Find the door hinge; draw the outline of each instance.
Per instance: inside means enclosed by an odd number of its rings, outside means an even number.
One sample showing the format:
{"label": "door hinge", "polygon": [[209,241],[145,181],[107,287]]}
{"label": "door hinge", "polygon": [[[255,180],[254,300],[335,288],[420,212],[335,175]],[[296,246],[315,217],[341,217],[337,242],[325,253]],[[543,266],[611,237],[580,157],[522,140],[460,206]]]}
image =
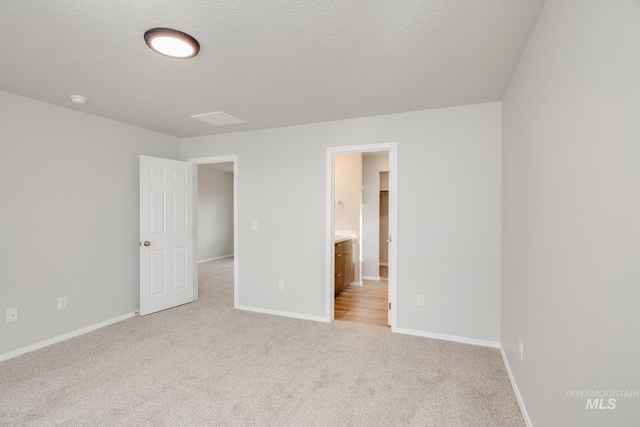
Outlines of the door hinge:
{"label": "door hinge", "polygon": [[391,302],[389,302],[388,305],[388,309],[391,310]]}

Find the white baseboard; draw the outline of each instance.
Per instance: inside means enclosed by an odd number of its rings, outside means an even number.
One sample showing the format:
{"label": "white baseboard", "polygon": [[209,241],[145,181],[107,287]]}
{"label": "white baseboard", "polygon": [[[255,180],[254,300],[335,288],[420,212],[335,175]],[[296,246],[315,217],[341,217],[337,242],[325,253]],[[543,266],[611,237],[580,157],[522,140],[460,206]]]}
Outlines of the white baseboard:
{"label": "white baseboard", "polygon": [[514,392],[526,425],[528,427],[532,427],[532,424],[527,412],[525,405],[516,383],[506,356],[504,350],[500,344],[500,352],[512,386]]}
{"label": "white baseboard", "polygon": [[226,258],[229,258],[234,256],[234,254],[228,254],[230,255],[226,255],[212,258],[200,260],[199,259],[198,264],[206,262],[218,260]]}
{"label": "white baseboard", "polygon": [[363,282],[359,281],[355,281],[348,284],[351,286],[362,286],[363,284]]}
{"label": "white baseboard", "polygon": [[305,320],[318,321],[327,323],[331,321],[322,316],[316,316],[303,314],[262,308],[247,306],[240,305],[236,305],[234,308],[241,310],[259,313],[293,318]]}
{"label": "white baseboard", "polygon": [[87,333],[111,325],[138,315],[137,311],[120,316],[74,331],[19,349],[11,352],[0,355],[0,362],[43,348]]}
{"label": "white baseboard", "polygon": [[481,340],[472,338],[449,335],[429,332],[409,329],[400,328],[396,328],[393,332],[410,335],[443,340],[486,347],[495,348],[497,349],[500,348],[500,343],[491,341]]}
{"label": "white baseboard", "polygon": [[364,280],[375,281],[380,281],[380,277],[378,276],[362,276],[363,281]]}

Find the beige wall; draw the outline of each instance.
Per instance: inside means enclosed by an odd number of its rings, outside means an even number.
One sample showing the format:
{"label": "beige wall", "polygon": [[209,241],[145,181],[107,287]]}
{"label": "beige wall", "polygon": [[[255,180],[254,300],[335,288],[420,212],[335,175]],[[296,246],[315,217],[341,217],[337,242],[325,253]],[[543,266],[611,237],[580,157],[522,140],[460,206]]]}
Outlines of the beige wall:
{"label": "beige wall", "polygon": [[[346,153],[334,155],[334,193],[335,202],[334,217],[334,228],[336,233],[352,233],[356,236],[353,247],[354,275],[354,282],[361,283],[360,260],[361,230],[362,178],[362,155],[359,153]],[[341,205],[337,204],[342,201]]]}
{"label": "beige wall", "polygon": [[383,240],[386,242],[386,238],[380,239],[380,195],[379,191],[380,185],[380,171],[389,171],[389,155],[387,151],[381,153],[369,153],[363,156],[363,240],[362,244],[363,248],[363,276],[373,278],[379,277],[380,251],[380,241]]}

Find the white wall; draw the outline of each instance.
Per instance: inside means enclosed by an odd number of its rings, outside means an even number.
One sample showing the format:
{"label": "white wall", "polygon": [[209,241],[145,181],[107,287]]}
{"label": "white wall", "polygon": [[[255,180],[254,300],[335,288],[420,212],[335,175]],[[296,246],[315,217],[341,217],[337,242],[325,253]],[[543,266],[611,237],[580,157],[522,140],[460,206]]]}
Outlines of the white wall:
{"label": "white wall", "polygon": [[198,260],[202,261],[233,255],[234,251],[233,232],[233,174],[231,173],[208,169],[202,165],[198,165],[198,223],[197,227],[198,247]]}
{"label": "white wall", "polygon": [[[179,157],[179,139],[7,93],[0,91],[0,192],[3,201],[0,218],[0,356],[60,335],[135,311],[139,308],[139,244],[138,155],[143,154],[174,159]],[[7,324],[4,320],[5,310],[11,307],[19,307],[19,322]],[[68,298],[68,310],[57,311],[57,299],[64,296]]]}
{"label": "white wall", "polygon": [[[184,139],[182,145],[182,159],[238,154],[238,205],[239,303],[244,306],[324,318],[326,297],[325,280],[326,147],[392,142],[398,143],[398,327],[408,330],[439,333],[499,342],[500,296],[501,106],[498,102],[425,111]],[[416,307],[416,296],[426,294],[426,307]],[[286,291],[277,291],[277,281],[284,280]],[[251,230],[251,220],[258,220],[259,230]]]}
{"label": "white wall", "polygon": [[[363,237],[362,241],[363,251],[363,276],[377,278],[379,277],[380,233],[380,171],[389,171],[389,155],[387,151],[382,153],[368,154],[363,156],[363,222],[362,226],[363,230]],[[383,238],[386,246],[386,237]]]}
{"label": "white wall", "polygon": [[[548,0],[503,101],[503,243],[502,344],[531,420],[534,426],[640,426],[640,398],[618,398],[615,410],[586,409],[587,398],[566,397],[567,390],[640,390],[640,379],[640,95],[640,1]],[[518,339],[524,340],[524,362],[519,361]]]}
{"label": "white wall", "polygon": [[335,207],[334,216],[334,230],[338,233],[346,233],[355,235],[353,246],[354,280],[357,284],[361,284],[360,259],[361,225],[362,183],[362,157],[361,153],[346,153],[342,154],[336,154],[334,158],[334,196],[336,203],[339,201],[343,204]]}

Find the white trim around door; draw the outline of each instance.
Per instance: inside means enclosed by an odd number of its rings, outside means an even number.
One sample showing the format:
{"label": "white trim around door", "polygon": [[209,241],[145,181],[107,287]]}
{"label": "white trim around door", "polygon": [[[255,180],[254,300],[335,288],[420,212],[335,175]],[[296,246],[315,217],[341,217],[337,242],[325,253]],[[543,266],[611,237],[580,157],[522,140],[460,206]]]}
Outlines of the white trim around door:
{"label": "white trim around door", "polygon": [[[198,158],[190,158],[188,161],[197,165],[203,164],[222,163],[233,163],[233,169],[234,173],[233,180],[233,205],[234,229],[233,231],[234,239],[234,308],[238,308],[238,276],[239,261],[238,252],[238,223],[237,219],[238,211],[238,155],[221,156]],[[198,168],[194,166],[194,240],[194,261],[193,265],[194,273],[194,299],[197,299],[198,285],[198,272],[197,251],[198,244],[197,239],[197,190],[198,176],[197,174]]]}
{"label": "white trim around door", "polygon": [[396,332],[397,326],[397,249],[398,245],[397,230],[397,142],[349,146],[327,147],[326,164],[326,247],[325,251],[326,263],[326,288],[325,317],[328,322],[334,320],[334,288],[333,284],[334,270],[333,260],[334,254],[334,158],[335,154],[363,152],[389,152],[389,234],[391,238],[389,248],[389,275],[388,279],[390,308],[389,315],[389,321],[392,332]]}

